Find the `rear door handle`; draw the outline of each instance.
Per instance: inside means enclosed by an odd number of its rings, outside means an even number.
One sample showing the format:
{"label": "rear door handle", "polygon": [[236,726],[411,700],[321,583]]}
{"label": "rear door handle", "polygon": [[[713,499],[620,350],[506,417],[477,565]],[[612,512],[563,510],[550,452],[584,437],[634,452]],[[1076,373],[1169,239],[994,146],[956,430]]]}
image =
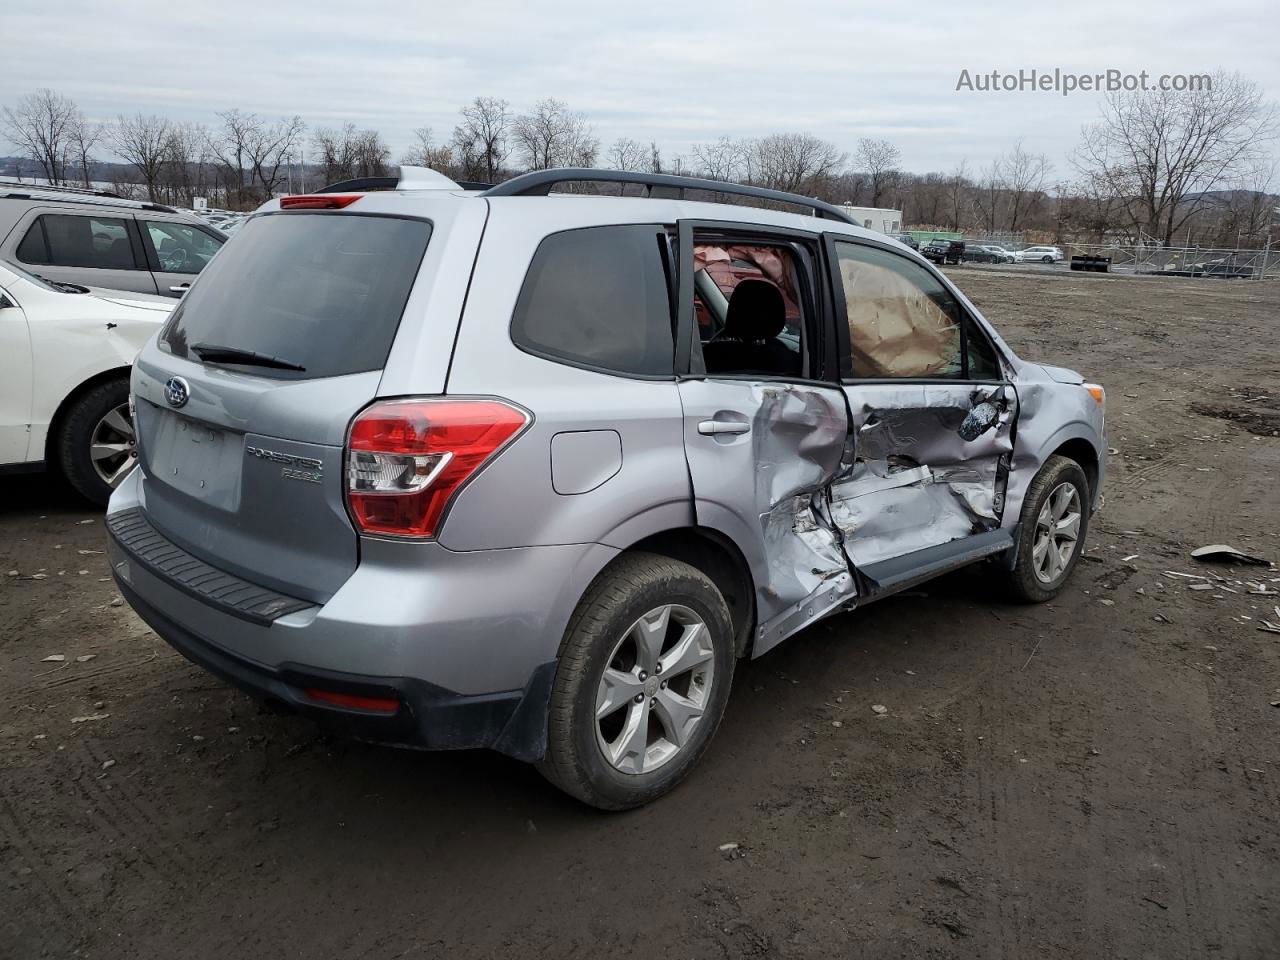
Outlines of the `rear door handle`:
{"label": "rear door handle", "polygon": [[192,285],[188,282],[175,285],[171,285],[169,288],[170,292],[180,294],[185,293]]}
{"label": "rear door handle", "polygon": [[698,434],[710,436],[721,435],[739,435],[748,433],[751,429],[749,423],[738,421],[705,420],[698,423]]}

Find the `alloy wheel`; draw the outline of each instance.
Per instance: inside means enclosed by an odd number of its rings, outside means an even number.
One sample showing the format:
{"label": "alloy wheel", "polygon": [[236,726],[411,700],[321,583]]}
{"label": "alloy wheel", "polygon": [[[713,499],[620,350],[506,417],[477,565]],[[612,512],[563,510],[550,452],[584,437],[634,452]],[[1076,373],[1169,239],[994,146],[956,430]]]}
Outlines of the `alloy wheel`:
{"label": "alloy wheel", "polygon": [[1080,493],[1072,482],[1063,482],[1056,487],[1045,501],[1037,518],[1032,553],[1033,569],[1038,580],[1047,584],[1055,582],[1068,566],[1078,546],[1082,514]]}
{"label": "alloy wheel", "polygon": [[690,741],[708,705],[714,679],[714,655],[711,634],[704,620],[692,610],[679,604],[665,604],[644,614],[622,635],[610,656],[598,687],[595,708],[596,739],[604,757],[615,769],[628,774],[646,774],[672,760]]}
{"label": "alloy wheel", "polygon": [[90,459],[97,476],[112,489],[118,486],[136,464],[137,452],[135,431],[127,402],[115,407],[106,413],[94,427],[90,440]]}

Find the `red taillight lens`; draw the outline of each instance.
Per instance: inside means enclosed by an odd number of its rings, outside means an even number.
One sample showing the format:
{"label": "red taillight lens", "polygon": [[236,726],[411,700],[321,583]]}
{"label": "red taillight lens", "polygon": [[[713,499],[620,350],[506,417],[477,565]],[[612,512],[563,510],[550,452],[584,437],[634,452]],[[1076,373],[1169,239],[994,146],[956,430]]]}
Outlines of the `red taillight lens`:
{"label": "red taillight lens", "polygon": [[343,208],[361,198],[362,194],[319,194],[315,195],[303,195],[287,196],[280,199],[280,205],[282,209],[334,209]]}
{"label": "red taillight lens", "polygon": [[381,401],[359,414],[351,427],[347,452],[347,498],[353,518],[362,532],[421,538],[435,537],[444,513],[454,494],[530,422],[527,413],[505,402],[493,400],[438,400]]}
{"label": "red taillight lens", "polygon": [[397,698],[368,697],[312,688],[308,688],[304,691],[309,699],[328,705],[374,713],[393,714],[399,712],[400,702]]}

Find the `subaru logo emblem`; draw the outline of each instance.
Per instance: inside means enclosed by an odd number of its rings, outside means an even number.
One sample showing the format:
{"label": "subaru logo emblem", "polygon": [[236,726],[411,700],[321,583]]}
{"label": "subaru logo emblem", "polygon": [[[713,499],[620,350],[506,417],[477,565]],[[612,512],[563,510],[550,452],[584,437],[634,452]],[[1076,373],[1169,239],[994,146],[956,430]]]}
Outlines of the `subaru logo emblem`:
{"label": "subaru logo emblem", "polygon": [[164,387],[164,396],[169,405],[176,408],[184,406],[188,402],[190,395],[190,388],[185,378],[174,376],[169,378]]}

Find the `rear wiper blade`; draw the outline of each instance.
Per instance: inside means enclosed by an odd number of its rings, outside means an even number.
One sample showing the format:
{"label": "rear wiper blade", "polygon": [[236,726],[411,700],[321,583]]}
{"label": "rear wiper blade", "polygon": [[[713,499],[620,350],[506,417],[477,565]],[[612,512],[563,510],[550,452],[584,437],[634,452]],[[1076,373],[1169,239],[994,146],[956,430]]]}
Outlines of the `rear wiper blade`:
{"label": "rear wiper blade", "polygon": [[216,363],[220,362],[305,372],[304,366],[273,356],[237,348],[206,343],[198,343],[188,348],[203,361]]}

